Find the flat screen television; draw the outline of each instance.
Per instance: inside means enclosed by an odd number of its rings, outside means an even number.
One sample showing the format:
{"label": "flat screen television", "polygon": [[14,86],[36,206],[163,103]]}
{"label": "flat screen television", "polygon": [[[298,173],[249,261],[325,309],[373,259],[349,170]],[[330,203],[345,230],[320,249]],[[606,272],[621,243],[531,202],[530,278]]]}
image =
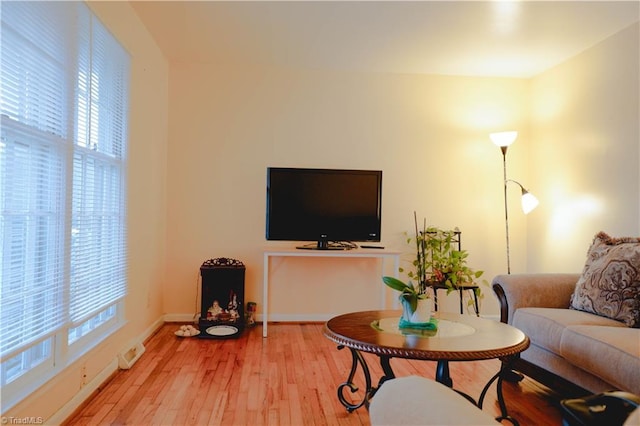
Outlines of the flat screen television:
{"label": "flat screen television", "polygon": [[[366,241],[379,242],[381,237],[381,217],[382,171],[367,170],[290,168],[269,167],[267,171],[266,200],[266,240],[313,241],[318,242],[297,248],[336,249],[353,248],[353,241],[361,242]],[[352,244],[339,244],[347,241]]]}

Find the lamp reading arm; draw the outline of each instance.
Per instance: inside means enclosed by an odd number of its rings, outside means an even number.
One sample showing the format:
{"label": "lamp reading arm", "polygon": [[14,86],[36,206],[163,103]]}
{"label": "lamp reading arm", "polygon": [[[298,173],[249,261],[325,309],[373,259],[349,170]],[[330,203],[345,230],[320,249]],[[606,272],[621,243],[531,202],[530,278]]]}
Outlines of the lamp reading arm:
{"label": "lamp reading arm", "polygon": [[536,208],[539,203],[538,199],[536,197],[523,187],[523,185],[516,181],[508,178],[505,182],[505,187],[507,182],[512,182],[516,184],[521,188],[522,196],[521,202],[523,211],[526,215]]}

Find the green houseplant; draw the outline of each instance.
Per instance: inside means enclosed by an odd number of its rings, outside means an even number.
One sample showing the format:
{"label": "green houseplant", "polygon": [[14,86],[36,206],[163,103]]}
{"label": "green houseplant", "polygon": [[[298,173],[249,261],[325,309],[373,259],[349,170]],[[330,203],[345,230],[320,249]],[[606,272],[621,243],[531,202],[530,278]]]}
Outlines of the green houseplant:
{"label": "green houseplant", "polygon": [[[463,285],[476,285],[477,280],[483,275],[483,271],[473,269],[467,265],[468,252],[460,249],[459,242],[460,232],[457,228],[453,230],[445,230],[432,226],[427,227],[425,218],[421,230],[418,226],[417,216],[414,211],[415,237],[407,237],[407,243],[415,246],[415,257],[411,263],[412,268],[407,271],[400,267],[400,273],[405,273],[409,280],[405,283],[393,277],[383,277],[383,282],[391,288],[401,292],[400,299],[403,304],[407,303],[410,310],[414,312],[420,299],[429,298],[430,290],[437,288],[446,288],[447,294]],[[479,285],[473,290],[479,298],[483,297]],[[483,279],[482,284],[488,284]]]}
{"label": "green houseplant", "polygon": [[[421,253],[414,262],[417,271],[425,270],[420,278],[428,286],[438,286],[445,289],[449,292],[457,290],[459,285],[474,285],[479,278],[483,275],[483,271],[473,269],[467,265],[468,252],[459,248],[458,241],[460,237],[460,232],[457,228],[453,230],[444,230],[434,227],[428,227],[417,235],[416,242],[418,249]],[[410,270],[407,276],[413,275]]]}

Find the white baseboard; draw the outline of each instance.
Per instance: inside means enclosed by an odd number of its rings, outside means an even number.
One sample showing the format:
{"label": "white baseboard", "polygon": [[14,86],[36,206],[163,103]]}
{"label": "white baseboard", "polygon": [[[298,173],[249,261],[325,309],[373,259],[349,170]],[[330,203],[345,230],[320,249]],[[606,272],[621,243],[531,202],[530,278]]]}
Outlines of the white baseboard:
{"label": "white baseboard", "polygon": [[[272,313],[270,316],[270,321],[279,322],[324,322],[335,316],[339,315],[338,313],[318,314],[282,314]],[[198,319],[196,315],[184,313],[178,314],[166,314],[163,316],[164,322],[170,323],[174,322],[181,323],[197,322]],[[259,314],[256,317],[256,321],[261,322],[263,319],[263,315]]]}
{"label": "white baseboard", "polygon": [[[269,322],[325,322],[334,317],[341,314],[270,314]],[[501,316],[497,315],[481,315],[482,318],[486,319],[499,321]],[[257,315],[257,321],[261,322],[263,319],[263,315]]]}
{"label": "white baseboard", "polygon": [[[269,322],[325,322],[341,313],[311,314],[285,314],[271,313],[269,316]],[[197,318],[192,314],[181,314],[164,314],[164,322],[197,322]],[[500,315],[487,315],[481,314],[481,318],[500,321]],[[261,313],[256,316],[256,322],[262,322],[264,317]]]}
{"label": "white baseboard", "polygon": [[[313,314],[280,314],[274,313],[269,315],[269,322],[325,322],[336,316],[341,315],[341,313]],[[501,317],[498,315],[488,315],[480,314],[481,318],[499,321]],[[259,322],[263,322],[264,315],[257,315],[255,319]]]}
{"label": "white baseboard", "polygon": [[[325,322],[340,314],[279,314],[269,314],[269,322]],[[257,315],[256,320],[260,322],[263,321],[264,315]]]}
{"label": "white baseboard", "polygon": [[195,323],[198,319],[198,314],[188,313],[176,313],[172,314],[165,314],[162,321],[170,323],[175,322],[188,323],[193,322]]}
{"label": "white baseboard", "polygon": [[164,325],[165,322],[163,317],[160,317],[145,330],[136,340],[143,342],[145,341],[155,333],[160,327]]}
{"label": "white baseboard", "polygon": [[51,417],[47,419],[46,424],[51,425],[60,425],[76,411],[93,393],[99,389],[101,385],[111,377],[118,369],[118,361],[115,357],[100,373],[78,391],[71,400],[70,400]]}
{"label": "white baseboard", "polygon": [[[339,314],[270,314],[270,322],[324,322]],[[197,323],[198,318],[192,314],[186,314],[165,314],[163,317],[165,323]],[[255,316],[257,322],[261,322],[264,316],[259,314]]]}

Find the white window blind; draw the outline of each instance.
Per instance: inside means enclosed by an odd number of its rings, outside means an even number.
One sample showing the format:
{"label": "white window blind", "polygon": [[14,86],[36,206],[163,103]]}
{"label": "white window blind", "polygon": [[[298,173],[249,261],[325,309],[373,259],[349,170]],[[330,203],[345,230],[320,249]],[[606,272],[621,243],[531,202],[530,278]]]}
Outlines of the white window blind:
{"label": "white window blind", "polygon": [[77,134],[72,166],[73,172],[71,255],[70,319],[75,326],[123,297],[126,289],[125,210],[125,186],[126,110],[128,91],[128,55],[95,18],[91,22],[92,31],[82,33],[91,37],[80,45],[78,78],[77,82],[76,121]]}
{"label": "white window blind", "polygon": [[[69,345],[72,329],[75,337],[87,334],[114,316],[114,308],[126,293],[126,158],[129,64],[129,55],[82,2],[3,2],[1,6],[0,91],[1,132],[0,137],[0,364],[2,371],[0,384],[4,387],[45,360],[69,351],[50,351],[52,339],[59,348]],[[91,327],[81,327],[90,320]],[[64,359],[50,364],[64,364]]]}

